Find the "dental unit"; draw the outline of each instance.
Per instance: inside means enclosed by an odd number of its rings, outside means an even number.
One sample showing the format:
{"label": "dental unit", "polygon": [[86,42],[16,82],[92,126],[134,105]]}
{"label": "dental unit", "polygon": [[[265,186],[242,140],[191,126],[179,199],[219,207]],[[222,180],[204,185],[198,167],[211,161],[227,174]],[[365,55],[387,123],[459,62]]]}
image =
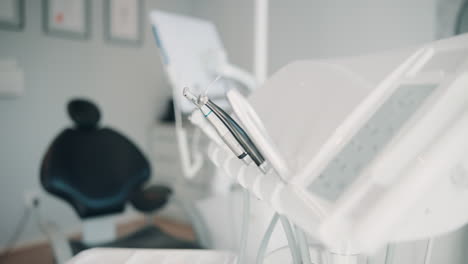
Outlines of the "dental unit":
{"label": "dental unit", "polygon": [[[464,133],[463,111],[468,96],[465,92],[468,36],[462,36],[428,44],[421,47],[358,57],[331,60],[301,61],[289,64],[270,77],[265,84],[252,92],[248,99],[235,89],[230,89],[226,94],[235,122],[230,122],[222,110],[203,96],[194,95],[187,88],[184,94],[199,110],[189,119],[213,140],[207,149],[207,156],[233,181],[238,183],[252,195],[267,204],[280,216],[290,220],[295,226],[300,254],[293,243],[289,243],[292,255],[288,260],[308,262],[308,256],[316,255],[311,262],[328,261],[328,263],[359,263],[360,256],[371,255],[388,243],[431,238],[459,227],[468,221],[468,211],[460,209],[468,194],[462,186],[466,175],[464,165],[454,165],[460,158],[464,140],[460,135]],[[244,152],[257,167],[238,160]],[[260,171],[257,166],[264,162],[272,169]],[[294,107],[276,108],[286,102],[294,102]],[[179,83],[177,87],[196,87],[193,83]],[[441,178],[443,171],[450,171],[454,176]],[[178,76],[169,64],[171,78]],[[255,153],[259,153],[264,160],[255,160]],[[176,90],[175,97],[179,98],[183,91]],[[261,242],[260,251],[264,250],[265,239]],[[312,239],[317,241],[314,247],[310,247]],[[459,143],[456,149],[453,140]]]}
{"label": "dental unit", "polygon": [[[427,238],[431,245],[433,237],[460,227],[468,221],[468,212],[462,209],[468,197],[467,181],[468,175],[464,159],[468,147],[464,139],[467,132],[468,85],[468,35],[429,44],[418,49],[411,49],[334,61],[299,62],[288,65],[277,73],[248,100],[235,90],[228,90],[227,95],[234,113],[254,144],[273,168],[270,173],[263,174],[244,166],[236,166],[230,156],[221,154],[222,150],[211,147],[210,152],[217,153],[212,159],[243,186],[258,198],[269,203],[279,214],[287,217],[310,236],[322,242],[329,252],[327,259],[331,263],[359,263],[359,256],[365,254],[371,255],[388,242],[408,241]],[[275,102],[289,99],[283,90],[287,84],[290,94],[302,95],[295,98],[295,113],[310,113],[293,119],[293,113],[287,110],[268,115]],[[311,105],[318,109],[334,105],[341,105],[332,111],[307,110]],[[283,153],[295,153],[297,162],[291,164]],[[328,94],[316,89],[306,91],[306,87],[328,87]],[[380,69],[367,71],[381,59]],[[307,135],[311,125],[316,128],[313,136]],[[285,138],[284,126],[291,128]]]}
{"label": "dental unit", "polygon": [[[226,94],[230,114],[210,99],[224,92],[225,88],[220,83],[218,93],[204,94],[197,88],[204,87],[213,79],[213,74],[204,75],[204,81],[196,84],[185,82],[183,71],[176,71],[172,64],[166,64],[170,77],[177,84],[174,93],[180,106],[182,94],[191,107],[184,105],[187,113],[192,113],[189,119],[213,141],[203,146],[205,154],[221,172],[215,176],[226,178],[243,187],[244,207],[239,255],[233,257],[232,252],[214,251],[213,256],[217,262],[202,261],[210,251],[200,251],[198,263],[254,263],[246,257],[247,232],[251,238],[256,228],[248,229],[250,196],[265,204],[274,212],[258,246],[254,247],[256,263],[353,264],[369,263],[369,257],[383,250],[385,264],[393,264],[390,244],[420,240],[427,241],[424,263],[429,263],[434,242],[439,236],[457,229],[468,223],[466,204],[468,200],[468,88],[468,34],[416,47],[348,58],[297,61],[287,65],[274,74],[247,98],[235,89],[228,90]],[[280,221],[287,238],[287,245],[269,251],[268,246],[274,227]],[[194,263],[193,254],[188,261],[179,263]],[[251,225],[257,219],[251,217]],[[154,18],[158,26],[161,21]]]}

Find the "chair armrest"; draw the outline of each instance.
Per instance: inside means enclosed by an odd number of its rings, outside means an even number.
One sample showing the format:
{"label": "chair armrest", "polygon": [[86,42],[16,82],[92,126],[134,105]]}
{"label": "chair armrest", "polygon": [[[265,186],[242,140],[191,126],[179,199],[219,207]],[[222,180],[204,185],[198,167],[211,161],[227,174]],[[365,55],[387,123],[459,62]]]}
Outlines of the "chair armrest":
{"label": "chair armrest", "polygon": [[172,192],[172,191],[169,187],[161,185],[152,185],[143,189],[135,191],[131,196],[130,203],[138,210],[145,213],[150,213],[162,208],[166,205]]}

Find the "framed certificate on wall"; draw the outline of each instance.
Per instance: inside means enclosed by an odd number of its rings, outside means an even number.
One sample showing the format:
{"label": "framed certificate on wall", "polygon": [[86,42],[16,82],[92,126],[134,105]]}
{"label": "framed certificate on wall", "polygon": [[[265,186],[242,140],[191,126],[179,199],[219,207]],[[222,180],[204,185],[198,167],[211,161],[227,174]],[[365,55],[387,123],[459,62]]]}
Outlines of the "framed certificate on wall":
{"label": "framed certificate on wall", "polygon": [[24,25],[24,0],[0,0],[0,28],[4,29],[17,30],[21,30]]}
{"label": "framed certificate on wall", "polygon": [[106,39],[111,42],[134,45],[139,45],[143,42],[142,33],[142,23],[143,1],[139,0],[105,0],[104,16],[105,34]]}
{"label": "framed certificate on wall", "polygon": [[89,38],[90,32],[90,0],[43,0],[43,10],[44,14],[43,16],[44,30],[47,34],[72,38],[85,39]]}

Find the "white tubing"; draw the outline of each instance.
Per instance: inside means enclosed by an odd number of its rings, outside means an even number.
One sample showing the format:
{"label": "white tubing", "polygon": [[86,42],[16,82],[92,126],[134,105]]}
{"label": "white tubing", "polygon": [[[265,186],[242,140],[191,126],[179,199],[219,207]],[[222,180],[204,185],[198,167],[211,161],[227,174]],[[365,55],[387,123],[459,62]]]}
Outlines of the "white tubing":
{"label": "white tubing", "polygon": [[296,233],[299,249],[301,255],[302,261],[303,264],[312,264],[309,251],[309,247],[307,239],[304,233],[300,228],[295,225],[294,224],[294,229]]}
{"label": "white tubing", "polygon": [[431,237],[428,241],[426,251],[424,262],[424,264],[430,264],[432,256],[433,245],[434,243],[434,238]]}
{"label": "white tubing", "polygon": [[390,244],[388,244],[386,249],[385,260],[384,264],[393,264],[394,251],[395,249],[394,250],[394,245]]}
{"label": "white tubing", "polygon": [[250,205],[250,195],[247,189],[243,189],[243,195],[242,193],[243,201],[243,207],[241,234],[240,246],[239,253],[238,264],[246,264],[247,262],[246,257],[246,253],[248,238],[249,227]]}
{"label": "white tubing", "polygon": [[277,223],[279,218],[279,214],[275,213],[270,221],[269,225],[263,237],[257,254],[256,263],[258,264],[262,264],[264,259],[266,250],[272,234]]}
{"label": "white tubing", "polygon": [[298,251],[296,243],[292,229],[290,224],[288,220],[285,216],[280,216],[280,221],[281,223],[287,239],[292,258],[294,264],[301,264],[301,260]]}
{"label": "white tubing", "polygon": [[270,239],[279,218],[280,220],[288,242],[288,247],[291,253],[291,256],[294,264],[299,264],[303,263],[299,254],[295,241],[293,232],[289,222],[286,217],[280,216],[277,212],[273,216],[260,244],[259,250],[257,255],[256,264],[262,264],[265,257],[265,253]]}

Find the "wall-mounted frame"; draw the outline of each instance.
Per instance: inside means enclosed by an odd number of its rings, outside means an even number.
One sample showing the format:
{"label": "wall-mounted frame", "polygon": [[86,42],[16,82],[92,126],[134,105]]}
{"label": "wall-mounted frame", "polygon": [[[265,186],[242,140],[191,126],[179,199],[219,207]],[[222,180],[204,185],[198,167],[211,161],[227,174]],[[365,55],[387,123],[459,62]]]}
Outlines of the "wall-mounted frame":
{"label": "wall-mounted frame", "polygon": [[105,36],[106,40],[112,43],[136,46],[143,44],[143,9],[144,9],[142,0],[105,0],[104,11],[104,16]]}
{"label": "wall-mounted frame", "polygon": [[0,28],[2,29],[15,30],[20,31],[24,26],[24,22],[25,18],[24,13],[24,0],[0,0]]}
{"label": "wall-mounted frame", "polygon": [[90,28],[91,22],[91,0],[43,0],[43,24],[44,30],[47,34],[61,37],[79,39],[88,39],[90,35],[91,27]]}

